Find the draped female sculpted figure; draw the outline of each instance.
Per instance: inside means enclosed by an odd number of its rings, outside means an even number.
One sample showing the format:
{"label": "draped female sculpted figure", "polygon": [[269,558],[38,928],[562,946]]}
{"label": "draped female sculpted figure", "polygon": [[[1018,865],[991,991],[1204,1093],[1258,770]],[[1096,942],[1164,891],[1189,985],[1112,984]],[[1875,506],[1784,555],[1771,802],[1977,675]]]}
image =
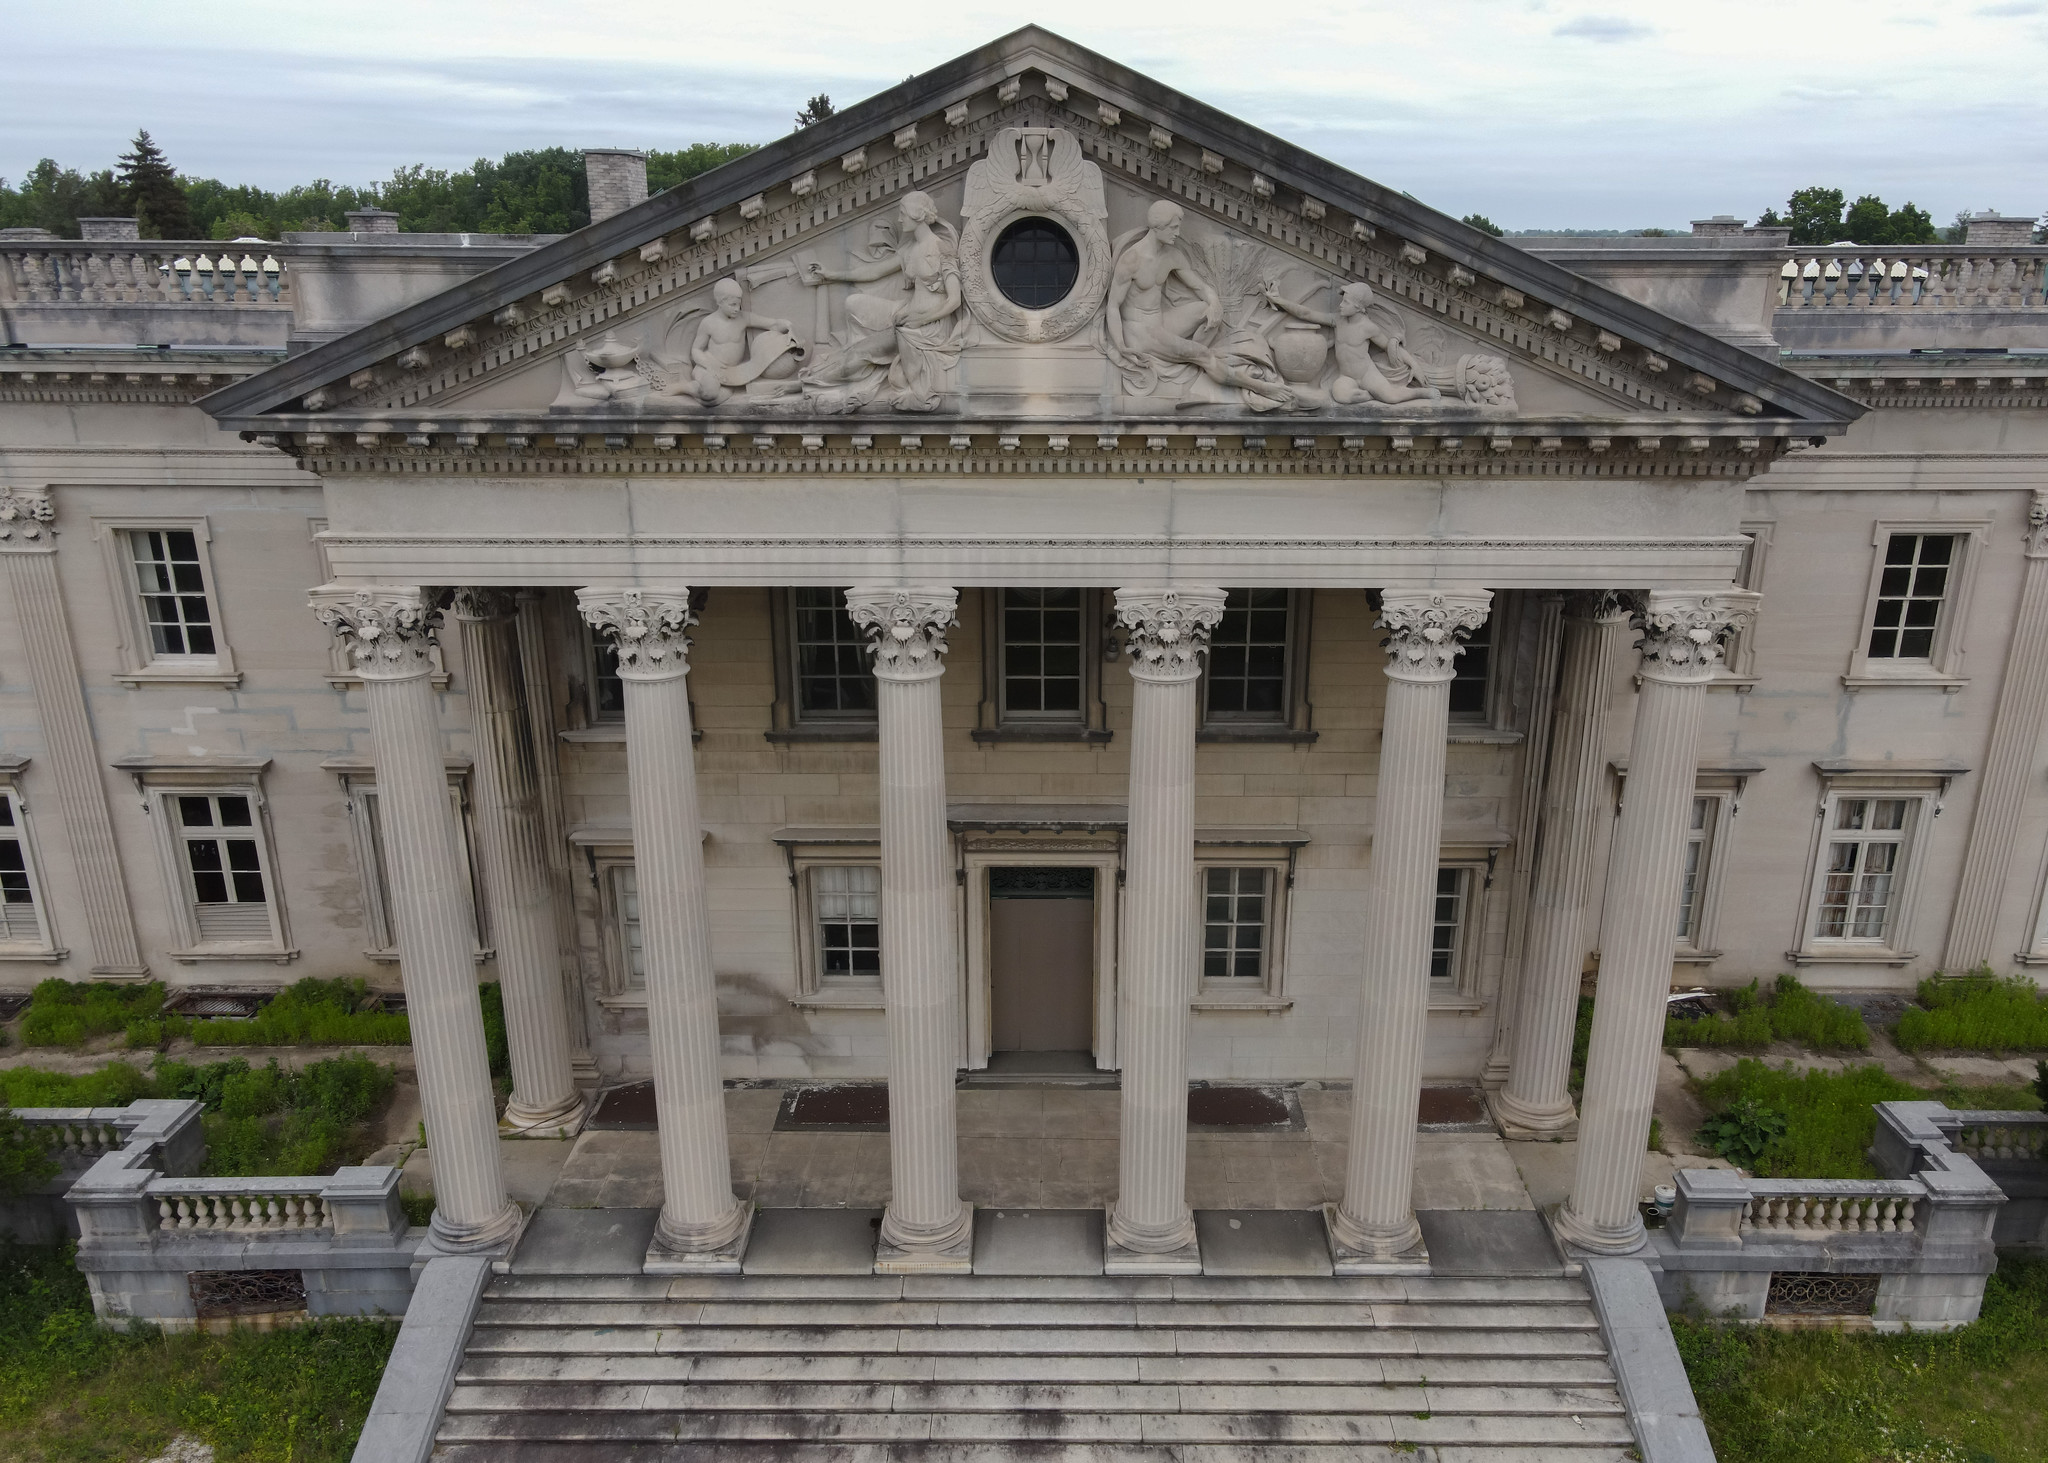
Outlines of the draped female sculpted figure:
{"label": "draped female sculpted figure", "polygon": [[898,248],[879,259],[838,271],[807,261],[800,276],[807,285],[820,286],[829,281],[883,287],[856,291],[847,300],[848,332],[817,352],[817,361],[799,377],[808,395],[846,411],[857,410],[879,400],[897,411],[932,411],[940,406],[950,367],[961,347],[964,323],[956,231],[940,219],[937,206],[926,192],[906,193],[899,207]]}

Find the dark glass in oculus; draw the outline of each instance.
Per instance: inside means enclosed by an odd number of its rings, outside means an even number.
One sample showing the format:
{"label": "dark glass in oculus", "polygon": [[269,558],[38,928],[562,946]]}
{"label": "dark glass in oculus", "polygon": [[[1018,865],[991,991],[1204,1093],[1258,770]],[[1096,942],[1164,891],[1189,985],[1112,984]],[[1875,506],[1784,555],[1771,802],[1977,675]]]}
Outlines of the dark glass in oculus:
{"label": "dark glass in oculus", "polygon": [[1043,218],[1025,218],[1012,223],[999,234],[991,259],[991,272],[998,288],[1009,301],[1025,309],[1047,309],[1057,304],[1071,292],[1078,275],[1078,250],[1070,234],[1062,226]]}

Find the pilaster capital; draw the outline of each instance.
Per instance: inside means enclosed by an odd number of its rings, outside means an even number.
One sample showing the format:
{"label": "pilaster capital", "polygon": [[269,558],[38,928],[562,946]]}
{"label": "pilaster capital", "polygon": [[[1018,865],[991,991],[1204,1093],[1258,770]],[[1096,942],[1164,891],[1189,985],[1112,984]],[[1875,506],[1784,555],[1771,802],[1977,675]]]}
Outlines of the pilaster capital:
{"label": "pilaster capital", "polygon": [[1420,681],[1448,681],[1455,677],[1454,657],[1464,649],[1463,641],[1487,619],[1492,593],[1481,588],[1438,591],[1387,591],[1382,594],[1381,615],[1375,626],[1389,632],[1381,645],[1390,658],[1385,674],[1394,679]]}
{"label": "pilaster capital", "polygon": [[691,608],[689,590],[681,584],[619,590],[583,589],[577,595],[579,613],[594,630],[610,637],[616,648],[620,678],[630,680],[665,680],[687,674],[691,640],[686,631],[698,622]]}
{"label": "pilaster capital", "polygon": [[513,591],[494,587],[476,586],[454,587],[450,592],[449,611],[457,620],[481,622],[509,618],[517,611]]}
{"label": "pilaster capital", "polygon": [[957,590],[949,587],[921,586],[904,588],[853,587],[846,591],[847,610],[854,624],[868,636],[875,674],[880,678],[904,681],[929,679],[943,673],[943,657],[948,649],[944,632],[957,624]]}
{"label": "pilaster capital", "polygon": [[1642,636],[1636,644],[1641,653],[1641,673],[1647,678],[1676,683],[1709,682],[1721,660],[1727,635],[1751,623],[1762,595],[1752,591],[1732,589],[1705,594],[1663,591],[1649,591],[1634,621]]}
{"label": "pilaster capital", "polygon": [[1116,624],[1127,633],[1127,649],[1131,657],[1131,673],[1134,679],[1167,682],[1197,679],[1212,633],[1223,617],[1226,600],[1225,590],[1208,587],[1141,587],[1116,590]]}
{"label": "pilaster capital", "polygon": [[0,552],[50,552],[54,550],[54,505],[48,491],[40,489],[0,487]]}
{"label": "pilaster capital", "polygon": [[2048,491],[2036,490],[2031,497],[2024,554],[2029,558],[2048,558]]}
{"label": "pilaster capital", "polygon": [[344,642],[353,666],[364,679],[397,681],[430,674],[433,670],[432,653],[443,617],[437,592],[416,586],[328,587],[313,590],[309,604],[319,621]]}

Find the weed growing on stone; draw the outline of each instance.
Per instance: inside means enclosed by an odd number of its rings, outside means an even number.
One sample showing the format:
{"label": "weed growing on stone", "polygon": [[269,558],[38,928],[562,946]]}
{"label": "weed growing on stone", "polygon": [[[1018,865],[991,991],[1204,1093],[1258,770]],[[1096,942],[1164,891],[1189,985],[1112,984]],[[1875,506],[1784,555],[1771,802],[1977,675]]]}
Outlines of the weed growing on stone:
{"label": "weed growing on stone", "polygon": [[284,1046],[403,1045],[410,1042],[409,1021],[404,1013],[387,1013],[363,980],[305,978],[282,990],[251,1018],[197,1020],[173,1014],[137,1017],[125,1027],[130,1048],[161,1048],[166,1041],[183,1036],[202,1046]]}
{"label": "weed growing on stone", "polygon": [[160,981],[137,985],[118,985],[95,982],[70,982],[55,978],[43,981],[34,988],[21,1028],[23,1044],[30,1047],[75,1047],[94,1037],[124,1031],[132,1021],[153,1019],[160,1013],[166,990]]}
{"label": "weed growing on stone", "polygon": [[2003,1054],[2017,1051],[2048,1050],[2048,999],[2027,976],[1995,979],[1986,967],[1970,977],[1922,980],[1916,992],[1920,1007],[1908,1008],[1895,1028],[1894,1039],[1902,1051],[1914,1052],[1932,1049],[1982,1051]]}
{"label": "weed growing on stone", "polygon": [[1872,1178],[1877,1176],[1865,1153],[1874,1137],[1876,1118],[1873,1103],[1895,1100],[1925,1100],[1928,1094],[1895,1078],[1876,1065],[1859,1066],[1838,1074],[1797,1068],[1789,1063],[1776,1068],[1746,1057],[1698,1089],[1711,1117],[1703,1132],[1710,1131],[1717,1120],[1746,1104],[1782,1117],[1784,1130],[1759,1148],[1754,1162],[1743,1165],[1759,1177]]}
{"label": "weed growing on stone", "polygon": [[1665,1045],[1675,1047],[1728,1047],[1760,1049],[1774,1040],[1794,1041],[1816,1050],[1867,1050],[1871,1036],[1860,1012],[1811,991],[1790,974],[1779,975],[1770,991],[1763,991],[1754,979],[1747,987],[1724,993],[1733,1015],[1715,1013],[1696,1018],[1666,1018]]}

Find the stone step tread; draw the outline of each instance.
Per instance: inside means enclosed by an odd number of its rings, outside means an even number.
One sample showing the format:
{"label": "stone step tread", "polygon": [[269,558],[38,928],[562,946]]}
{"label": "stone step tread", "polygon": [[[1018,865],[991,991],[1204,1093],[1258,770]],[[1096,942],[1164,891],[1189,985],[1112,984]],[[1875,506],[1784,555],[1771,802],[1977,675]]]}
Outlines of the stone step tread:
{"label": "stone step tread", "polygon": [[915,1413],[825,1415],[796,1411],[773,1413],[677,1413],[656,1410],[608,1415],[565,1412],[445,1416],[438,1440],[443,1444],[600,1442],[616,1449],[608,1458],[628,1457],[621,1444],[704,1440],[824,1443],[995,1442],[1012,1449],[1052,1443],[1090,1443],[1252,1446],[1282,1444],[1346,1446],[1403,1443],[1432,1446],[1570,1448],[1627,1447],[1633,1440],[1625,1419],[1618,1415],[1555,1416],[1216,1414],[993,1413],[978,1415]]}
{"label": "stone step tread", "polygon": [[1613,1387],[1302,1384],[1298,1385],[1058,1383],[1041,1384],[752,1382],[678,1383],[459,1383],[447,1403],[448,1412],[572,1411],[775,1413],[790,1409],[819,1414],[884,1413],[897,1414],[1025,1411],[1203,1413],[1442,1413],[1446,1415],[1594,1415],[1619,1412],[1622,1405]]}
{"label": "stone step tread", "polygon": [[859,1382],[863,1383],[952,1382],[1046,1383],[1065,1382],[1206,1384],[1227,1383],[1379,1385],[1385,1383],[1438,1386],[1505,1385],[1613,1386],[1615,1379],[1605,1358],[1499,1358],[1192,1356],[1034,1354],[944,1355],[910,1353],[738,1355],[711,1353],[607,1356],[571,1353],[470,1355],[457,1376],[464,1383],[592,1383]]}
{"label": "stone step tread", "polygon": [[1327,1327],[1335,1325],[1485,1329],[1590,1329],[1597,1325],[1589,1303],[1464,1305],[1420,1302],[1176,1301],[1159,1302],[1051,1301],[746,1301],[647,1300],[630,1302],[525,1299],[483,1301],[476,1316],[478,1326],[679,1326],[1050,1327]]}
{"label": "stone step tread", "polygon": [[1435,1444],[1427,1460],[1420,1459],[1414,1444],[1289,1444],[1247,1440],[1216,1444],[1102,1444],[1021,1439],[985,1442],[734,1440],[645,1442],[507,1439],[476,1443],[444,1442],[433,1451],[434,1463],[1248,1463],[1510,1463],[1624,1463],[1641,1455],[1625,1442],[1609,1445],[1554,1444],[1517,1440],[1504,1445]]}
{"label": "stone step tread", "polygon": [[521,1274],[497,1277],[486,1292],[487,1299],[633,1299],[860,1300],[1122,1300],[1217,1299],[1397,1302],[1583,1302],[1588,1296],[1580,1280],[1536,1277],[1345,1277],[819,1276],[665,1277]]}
{"label": "stone step tread", "polygon": [[596,1356],[708,1354],[866,1354],[1237,1355],[1438,1357],[1606,1357],[1597,1329],[1484,1331],[1467,1329],[1375,1329],[1367,1326],[1265,1330],[1249,1328],[1097,1328],[695,1327],[492,1326],[473,1330],[467,1348],[469,1356],[573,1354]]}

